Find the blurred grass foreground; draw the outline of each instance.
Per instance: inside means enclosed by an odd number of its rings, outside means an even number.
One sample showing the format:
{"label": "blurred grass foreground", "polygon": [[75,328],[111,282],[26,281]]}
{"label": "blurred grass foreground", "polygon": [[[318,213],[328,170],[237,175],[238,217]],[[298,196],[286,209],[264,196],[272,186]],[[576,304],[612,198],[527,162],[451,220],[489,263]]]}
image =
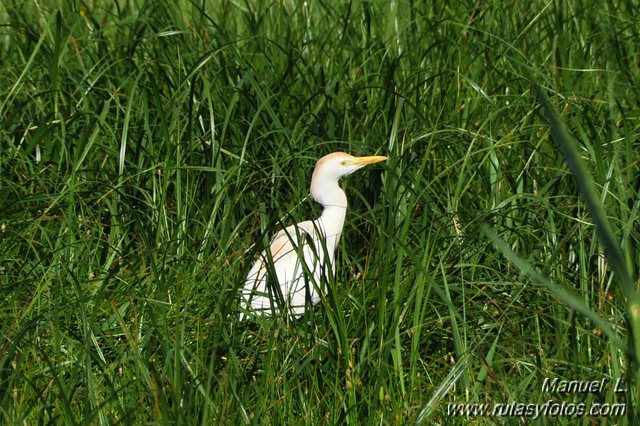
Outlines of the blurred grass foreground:
{"label": "blurred grass foreground", "polygon": [[[633,425],[640,421],[640,305],[638,301],[640,152],[640,10],[633,1],[434,2],[402,1],[147,1],[143,0],[31,1],[5,0],[0,7],[0,281],[0,417],[2,424],[529,424]],[[309,176],[318,157],[333,151],[390,156],[385,165],[343,181],[351,204],[337,258],[337,274],[324,301],[302,319],[266,318],[239,323],[239,290],[254,258],[278,227],[318,216],[320,207],[308,197]],[[604,386],[581,392],[565,386],[596,381]],[[543,405],[560,408],[533,415]]]}

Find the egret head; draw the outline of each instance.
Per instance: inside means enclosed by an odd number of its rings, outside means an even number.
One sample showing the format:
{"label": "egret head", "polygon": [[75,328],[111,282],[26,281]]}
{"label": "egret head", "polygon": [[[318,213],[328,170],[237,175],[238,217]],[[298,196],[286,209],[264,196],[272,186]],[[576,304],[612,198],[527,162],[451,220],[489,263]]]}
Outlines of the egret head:
{"label": "egret head", "polygon": [[318,161],[314,170],[311,183],[311,194],[313,198],[321,204],[325,204],[325,193],[333,189],[341,177],[348,175],[368,165],[387,160],[386,156],[376,156],[356,157],[343,152],[334,152],[323,157]]}

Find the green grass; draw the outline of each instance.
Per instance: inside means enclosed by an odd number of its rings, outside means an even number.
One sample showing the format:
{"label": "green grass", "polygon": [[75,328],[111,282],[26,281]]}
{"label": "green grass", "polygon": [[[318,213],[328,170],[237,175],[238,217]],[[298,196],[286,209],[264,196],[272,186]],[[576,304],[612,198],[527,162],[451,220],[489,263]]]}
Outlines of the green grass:
{"label": "green grass", "polygon": [[[640,17],[633,2],[432,2],[155,1],[9,1],[0,5],[0,289],[4,299],[0,311],[0,416],[3,424],[534,424],[635,424],[640,416],[640,303],[638,294],[640,179]],[[337,256],[338,274],[325,301],[302,320],[259,319],[254,323],[238,323],[239,290],[256,254],[280,226],[318,216],[320,209],[308,196],[309,176],[318,157],[338,149],[361,155],[384,153],[391,160],[344,179],[351,206]],[[572,404],[626,404],[624,416],[452,417],[446,412],[449,403],[544,403],[550,400]],[[615,393],[612,385],[595,394],[559,394],[541,389],[545,378],[621,381],[627,392]]]}

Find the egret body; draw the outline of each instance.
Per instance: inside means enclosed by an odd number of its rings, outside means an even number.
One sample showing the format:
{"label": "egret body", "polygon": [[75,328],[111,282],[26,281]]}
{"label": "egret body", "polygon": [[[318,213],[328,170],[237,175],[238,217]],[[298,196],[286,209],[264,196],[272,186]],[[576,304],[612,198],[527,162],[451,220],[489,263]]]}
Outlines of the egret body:
{"label": "egret body", "polygon": [[312,176],[310,191],[314,200],[324,207],[321,216],[315,220],[302,222],[282,229],[272,239],[269,247],[260,255],[247,275],[242,295],[242,307],[256,315],[271,314],[283,303],[289,313],[296,316],[304,313],[307,298],[314,304],[320,300],[320,290],[330,274],[335,274],[334,256],[343,228],[348,203],[346,195],[338,183],[340,178],[356,171],[367,165],[385,161],[387,157],[379,156],[355,157],[343,152],[335,152],[322,157],[317,163]]}

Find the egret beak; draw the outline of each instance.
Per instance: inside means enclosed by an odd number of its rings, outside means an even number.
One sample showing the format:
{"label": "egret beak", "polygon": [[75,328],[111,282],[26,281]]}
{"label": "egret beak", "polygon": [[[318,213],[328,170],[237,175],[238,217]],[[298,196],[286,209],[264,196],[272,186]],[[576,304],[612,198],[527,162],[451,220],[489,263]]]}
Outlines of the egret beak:
{"label": "egret beak", "polygon": [[352,159],[351,163],[358,166],[365,166],[371,164],[377,163],[388,159],[388,157],[384,156],[366,156],[364,157],[356,157]]}

